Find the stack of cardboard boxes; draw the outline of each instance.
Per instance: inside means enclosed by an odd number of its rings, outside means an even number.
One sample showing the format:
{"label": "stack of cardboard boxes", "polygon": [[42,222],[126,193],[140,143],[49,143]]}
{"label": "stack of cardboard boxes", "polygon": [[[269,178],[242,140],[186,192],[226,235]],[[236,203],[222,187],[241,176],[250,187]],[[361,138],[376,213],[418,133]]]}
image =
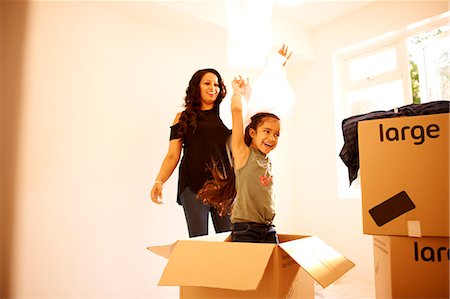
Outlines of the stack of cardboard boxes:
{"label": "stack of cardboard boxes", "polygon": [[450,115],[446,113],[409,117],[401,117],[360,121],[358,125],[358,137],[362,196],[363,232],[374,236],[375,282],[377,298],[450,298],[449,285],[450,259],[449,238],[450,234],[449,215],[449,131]]}

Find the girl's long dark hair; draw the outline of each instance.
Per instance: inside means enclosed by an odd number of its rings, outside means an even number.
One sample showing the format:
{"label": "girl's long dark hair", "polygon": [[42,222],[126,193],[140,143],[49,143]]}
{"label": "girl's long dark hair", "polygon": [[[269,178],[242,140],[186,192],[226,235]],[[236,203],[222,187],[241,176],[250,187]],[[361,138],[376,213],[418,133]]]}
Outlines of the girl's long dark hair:
{"label": "girl's long dark hair", "polygon": [[217,76],[220,90],[218,95],[214,103],[214,107],[217,108],[227,93],[226,88],[221,76],[217,70],[211,68],[207,68],[196,71],[191,78],[188,86],[186,90],[186,94],[184,99],[184,103],[185,109],[182,113],[179,120],[180,127],[179,132],[181,136],[185,136],[188,130],[188,126],[192,126],[195,132],[197,125],[197,118],[201,113],[201,96],[200,89],[199,85],[201,80],[206,73],[212,73]]}
{"label": "girl's long dark hair", "polygon": [[[233,203],[237,193],[235,185],[235,175],[233,167],[227,167],[225,163],[221,163],[214,161],[209,165],[207,167],[213,178],[205,182],[203,186],[198,192],[197,196],[202,200],[204,204],[213,206],[218,212],[220,216],[227,214],[231,214]],[[264,113],[258,113],[251,117],[251,122],[245,129],[244,141],[247,146],[250,146],[252,139],[250,135],[250,129],[256,130],[263,122],[265,117],[270,117],[279,120],[277,116],[271,113]],[[233,165],[232,160],[229,164]]]}

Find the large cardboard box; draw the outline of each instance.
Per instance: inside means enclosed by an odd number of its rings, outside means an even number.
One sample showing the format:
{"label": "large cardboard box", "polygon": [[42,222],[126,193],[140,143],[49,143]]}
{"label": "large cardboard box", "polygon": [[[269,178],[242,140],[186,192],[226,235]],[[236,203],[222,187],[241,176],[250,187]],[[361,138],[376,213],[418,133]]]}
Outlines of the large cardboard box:
{"label": "large cardboard box", "polygon": [[449,217],[449,125],[450,117],[448,113],[431,115],[370,120],[358,122],[358,131],[363,221],[363,233],[373,235],[390,235],[419,237],[424,236],[439,236],[448,237],[450,232]]}
{"label": "large cardboard box", "polygon": [[217,298],[259,298],[314,298],[314,281],[318,282],[322,287],[327,287],[355,265],[334,249],[315,236],[279,235],[280,244],[270,244],[229,242],[229,232],[216,235],[177,241],[173,244],[165,246],[153,246],[148,249],[169,259],[161,277],[159,285],[164,286],[180,286],[180,298],[202,298],[206,299]]}
{"label": "large cardboard box", "polygon": [[387,299],[394,298],[419,298],[428,299],[435,298],[446,299],[450,298],[449,287],[450,255],[449,242],[449,238],[445,237],[427,237],[419,238],[388,236],[374,236],[375,285],[377,298]]}

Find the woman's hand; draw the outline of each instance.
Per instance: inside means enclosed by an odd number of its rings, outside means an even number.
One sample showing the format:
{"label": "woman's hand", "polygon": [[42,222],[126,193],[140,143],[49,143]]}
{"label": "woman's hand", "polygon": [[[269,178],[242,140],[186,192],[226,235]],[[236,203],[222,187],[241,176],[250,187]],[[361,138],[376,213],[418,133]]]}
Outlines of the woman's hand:
{"label": "woman's hand", "polygon": [[292,54],[292,50],[288,55],[288,45],[287,47],[284,43],[282,47],[278,52],[279,54],[286,58],[286,60],[283,64],[283,68],[284,67],[291,56]]}
{"label": "woman's hand", "polygon": [[163,183],[158,181],[159,182],[155,182],[150,194],[151,200],[156,203],[158,204],[162,204],[163,203],[161,199],[162,199],[162,193]]}

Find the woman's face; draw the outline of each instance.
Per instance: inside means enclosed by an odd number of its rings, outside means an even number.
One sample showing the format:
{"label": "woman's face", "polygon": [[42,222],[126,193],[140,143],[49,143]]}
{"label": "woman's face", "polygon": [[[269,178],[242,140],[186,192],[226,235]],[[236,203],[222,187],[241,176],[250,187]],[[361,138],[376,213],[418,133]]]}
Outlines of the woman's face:
{"label": "woman's face", "polygon": [[207,72],[202,78],[199,85],[200,89],[201,105],[201,110],[208,110],[213,108],[215,100],[220,92],[218,77],[213,73]]}

